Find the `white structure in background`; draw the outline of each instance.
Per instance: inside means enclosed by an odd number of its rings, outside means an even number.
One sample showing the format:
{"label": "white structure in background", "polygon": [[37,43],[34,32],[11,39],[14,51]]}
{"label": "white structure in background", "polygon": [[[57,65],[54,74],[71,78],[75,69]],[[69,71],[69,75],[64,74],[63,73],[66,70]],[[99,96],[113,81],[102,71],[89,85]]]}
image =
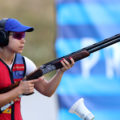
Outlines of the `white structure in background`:
{"label": "white structure in background", "polygon": [[73,104],[69,111],[70,113],[74,113],[80,117],[81,119],[86,120],[93,120],[94,119],[94,115],[88,110],[84,103],[84,99],[82,98],[81,97],[78,101]]}
{"label": "white structure in background", "polygon": [[27,96],[23,96],[22,98],[21,105],[21,109],[23,120],[56,120],[57,115],[58,111],[58,106],[57,99],[55,94],[51,97],[47,97],[40,94],[36,91],[35,92],[33,95]]}

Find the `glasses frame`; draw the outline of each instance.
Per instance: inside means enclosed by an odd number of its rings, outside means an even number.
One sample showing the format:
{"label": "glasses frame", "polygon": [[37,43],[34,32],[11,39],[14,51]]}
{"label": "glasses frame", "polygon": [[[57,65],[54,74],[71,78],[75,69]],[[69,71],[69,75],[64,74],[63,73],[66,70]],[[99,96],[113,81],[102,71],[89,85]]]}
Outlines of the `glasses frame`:
{"label": "glasses frame", "polygon": [[9,35],[12,35],[13,38],[19,40],[23,39],[24,37],[25,39],[25,32],[10,32]]}

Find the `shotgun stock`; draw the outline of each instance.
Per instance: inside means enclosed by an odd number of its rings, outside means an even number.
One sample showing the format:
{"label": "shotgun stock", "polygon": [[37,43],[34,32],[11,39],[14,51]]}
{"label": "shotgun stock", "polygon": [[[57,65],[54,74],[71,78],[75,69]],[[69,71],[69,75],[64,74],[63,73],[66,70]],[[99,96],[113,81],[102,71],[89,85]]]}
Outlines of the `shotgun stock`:
{"label": "shotgun stock", "polygon": [[[111,45],[116,43],[120,41],[120,34],[116,34],[118,35],[115,35],[111,37],[97,43],[91,45],[80,50],[74,52],[65,56],[61,57],[47,63],[42,65],[39,67],[33,72],[26,76],[23,80],[24,81],[35,79],[42,76],[43,75],[52,71],[59,69],[63,67],[60,61],[63,59],[61,58],[65,58],[69,63],[70,61],[69,57],[72,57],[76,63],[77,61],[87,57],[92,53],[104,48]],[[17,82],[5,88],[0,89],[0,94],[3,93],[7,92],[13,89],[18,86],[20,82]]]}

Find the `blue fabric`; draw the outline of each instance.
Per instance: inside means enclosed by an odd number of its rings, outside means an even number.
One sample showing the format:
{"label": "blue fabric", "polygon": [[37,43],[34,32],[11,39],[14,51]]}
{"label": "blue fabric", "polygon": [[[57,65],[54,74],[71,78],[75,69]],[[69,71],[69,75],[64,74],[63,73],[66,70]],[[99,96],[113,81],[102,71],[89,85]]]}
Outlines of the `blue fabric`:
{"label": "blue fabric", "polygon": [[4,27],[5,31],[19,32],[29,32],[33,31],[33,27],[26,26],[22,24],[17,20],[13,18],[8,18],[6,21],[5,25],[5,29]]}
{"label": "blue fabric", "polygon": [[[77,115],[69,113],[70,108],[79,98],[83,97],[86,105],[94,115],[96,120],[120,120],[120,114],[119,116],[120,110],[120,43],[117,43],[104,49],[98,51],[92,54],[88,57],[75,63],[75,64],[70,70],[66,71],[59,86],[57,90],[59,105],[58,120],[81,120]],[[57,57],[61,57],[81,49],[94,43],[98,42],[114,35],[120,33],[120,1],[118,0],[56,0],[56,14],[57,32],[57,36],[55,44],[56,52]]]}
{"label": "blue fabric", "polygon": [[[18,53],[17,52],[14,63],[12,63],[18,67],[21,67],[22,66],[23,68],[23,70],[20,70],[19,68],[15,68],[17,69],[11,73],[13,73],[13,75],[14,80],[22,80],[25,76],[26,71],[26,67],[24,59],[22,55]],[[18,65],[22,65],[20,66]],[[14,67],[14,66],[13,65],[13,67]]]}

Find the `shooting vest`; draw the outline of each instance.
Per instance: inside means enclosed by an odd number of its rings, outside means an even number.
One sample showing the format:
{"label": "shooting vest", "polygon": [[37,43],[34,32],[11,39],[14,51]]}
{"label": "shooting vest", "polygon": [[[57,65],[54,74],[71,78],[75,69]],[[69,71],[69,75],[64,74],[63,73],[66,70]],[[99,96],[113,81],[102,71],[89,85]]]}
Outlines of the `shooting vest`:
{"label": "shooting vest", "polygon": [[[26,69],[24,57],[19,54],[16,54],[11,70],[10,69],[0,58],[0,89],[4,88],[16,82],[17,81],[19,81],[23,79],[25,75]],[[13,105],[4,111],[0,114],[0,120],[22,120],[22,118],[20,108],[20,100],[21,102],[20,98],[17,99],[19,100],[15,102],[14,105]]]}

